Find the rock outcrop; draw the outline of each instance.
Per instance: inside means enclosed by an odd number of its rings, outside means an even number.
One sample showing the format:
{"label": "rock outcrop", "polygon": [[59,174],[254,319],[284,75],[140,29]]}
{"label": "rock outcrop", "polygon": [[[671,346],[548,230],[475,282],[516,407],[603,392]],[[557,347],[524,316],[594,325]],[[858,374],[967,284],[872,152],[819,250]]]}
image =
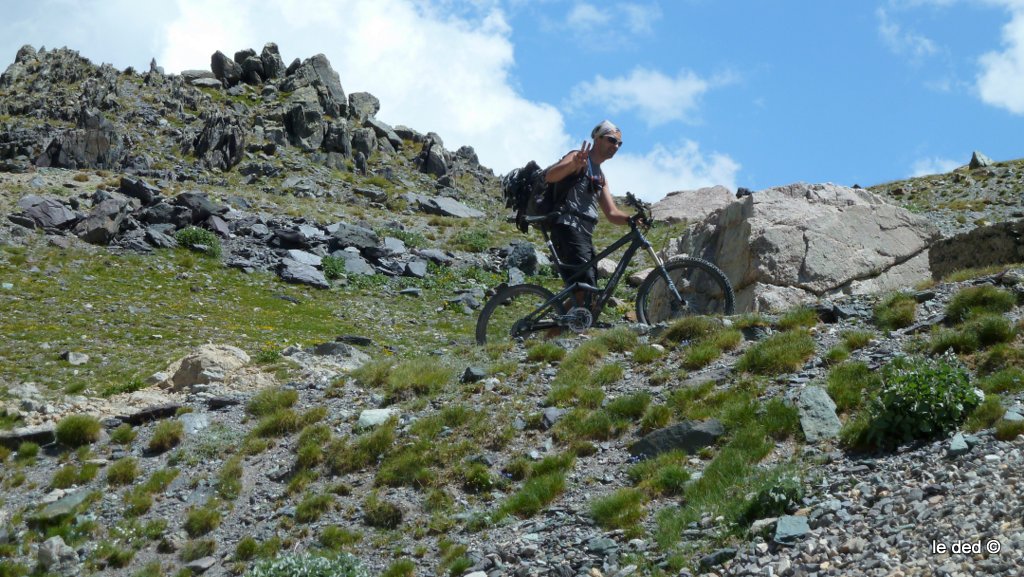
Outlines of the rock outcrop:
{"label": "rock outcrop", "polygon": [[714,262],[728,275],[736,291],[738,311],[766,311],[781,310],[825,296],[839,293],[859,294],[903,288],[929,278],[928,246],[939,237],[937,228],[924,218],[885,202],[879,197],[862,189],[855,189],[829,184],[801,184],[763,190],[735,201],[691,228],[669,248],[666,255],[687,254]]}
{"label": "rock outcrop", "polygon": [[978,227],[971,231],[963,233],[935,242],[929,252],[929,264],[933,278],[939,279],[955,271],[970,268],[1009,264],[1024,262],[1024,220],[1016,220]]}

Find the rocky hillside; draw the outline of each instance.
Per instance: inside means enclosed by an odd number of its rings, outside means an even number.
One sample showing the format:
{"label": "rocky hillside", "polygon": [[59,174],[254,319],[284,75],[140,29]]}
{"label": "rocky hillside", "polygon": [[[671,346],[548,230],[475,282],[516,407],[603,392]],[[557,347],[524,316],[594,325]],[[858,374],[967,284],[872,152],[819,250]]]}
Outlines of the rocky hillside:
{"label": "rocky hillside", "polygon": [[[199,575],[385,574],[390,575],[764,575],[1019,574],[1021,437],[1024,345],[1019,338],[1024,269],[969,270],[901,292],[833,298],[778,314],[686,319],[671,326],[645,327],[629,322],[633,289],[624,287],[611,312],[612,328],[535,344],[471,344],[476,312],[490,289],[514,273],[553,286],[542,256],[502,218],[494,176],[467,147],[450,153],[439,135],[380,123],[376,97],[343,91],[341,77],[321,55],[284,66],[274,45],[211,58],[211,70],[172,75],[97,67],[73,51],[22,49],[0,80],[0,345],[0,574]],[[929,218],[947,237],[979,221],[1004,222],[1020,211],[1020,164],[1011,161],[871,189]],[[659,248],[681,231],[681,223],[651,231]]]}

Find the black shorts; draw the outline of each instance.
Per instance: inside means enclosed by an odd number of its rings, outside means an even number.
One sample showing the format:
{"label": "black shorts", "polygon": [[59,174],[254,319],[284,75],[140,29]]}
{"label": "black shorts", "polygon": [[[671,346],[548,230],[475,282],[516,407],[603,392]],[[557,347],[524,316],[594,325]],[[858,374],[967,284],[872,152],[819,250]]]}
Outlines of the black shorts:
{"label": "black shorts", "polygon": [[571,226],[562,224],[555,224],[551,226],[550,236],[556,253],[562,265],[559,272],[563,280],[566,284],[577,281],[596,286],[597,275],[596,266],[589,267],[577,277],[573,278],[587,262],[594,258],[595,252],[592,239],[592,235]]}

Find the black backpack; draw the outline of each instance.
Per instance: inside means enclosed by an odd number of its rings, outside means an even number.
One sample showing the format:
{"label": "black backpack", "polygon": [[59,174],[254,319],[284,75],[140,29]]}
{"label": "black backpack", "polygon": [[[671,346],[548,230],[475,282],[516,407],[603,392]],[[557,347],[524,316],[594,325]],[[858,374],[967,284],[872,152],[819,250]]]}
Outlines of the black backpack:
{"label": "black backpack", "polygon": [[501,178],[501,188],[506,207],[516,210],[516,227],[525,234],[528,230],[530,224],[525,221],[525,216],[538,216],[550,214],[558,208],[555,185],[544,181],[545,172],[536,162],[531,160],[528,164],[521,168],[516,168]]}

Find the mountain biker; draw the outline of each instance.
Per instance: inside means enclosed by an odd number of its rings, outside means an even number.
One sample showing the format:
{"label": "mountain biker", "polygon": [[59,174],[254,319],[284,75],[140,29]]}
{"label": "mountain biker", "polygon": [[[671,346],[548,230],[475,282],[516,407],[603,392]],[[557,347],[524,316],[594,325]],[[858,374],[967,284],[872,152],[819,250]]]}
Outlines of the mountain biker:
{"label": "mountain biker", "polygon": [[[619,128],[606,119],[592,130],[593,145],[584,140],[579,150],[571,151],[556,163],[546,169],[545,181],[556,185],[556,198],[564,198],[560,213],[550,228],[550,236],[558,257],[564,266],[559,270],[563,280],[568,285],[570,278],[580,272],[581,267],[596,255],[592,237],[598,219],[597,210],[598,204],[609,222],[618,225],[627,225],[631,216],[618,209],[613,200],[608,183],[601,169],[602,163],[614,156],[622,144],[622,134]],[[574,280],[596,287],[597,271],[592,266]],[[576,307],[589,305],[586,291],[575,291]]]}

